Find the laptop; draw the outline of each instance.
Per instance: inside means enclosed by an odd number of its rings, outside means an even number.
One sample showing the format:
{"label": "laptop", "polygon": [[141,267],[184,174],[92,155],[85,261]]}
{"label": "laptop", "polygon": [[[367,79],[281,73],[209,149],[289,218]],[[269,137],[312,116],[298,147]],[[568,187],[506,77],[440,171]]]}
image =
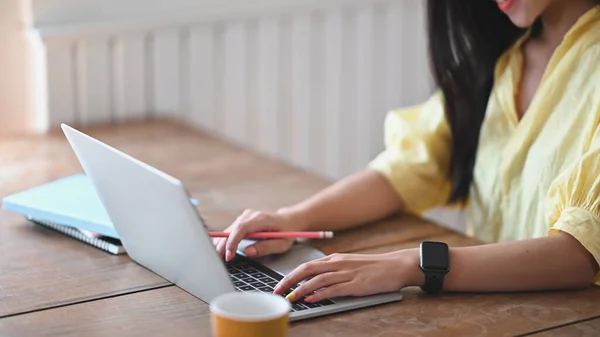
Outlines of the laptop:
{"label": "laptop", "polygon": [[[244,248],[254,241],[244,239],[234,259],[228,263],[218,255],[207,228],[196,207],[189,202],[190,196],[181,181],[67,125],[61,124],[62,129],[83,169],[93,185],[130,258],[138,264],[162,277],[206,303],[210,303],[215,297],[228,292],[272,292],[275,285],[287,274],[302,263],[323,257],[323,253],[307,245],[296,243],[287,253],[255,259],[248,258],[243,253]],[[395,292],[363,297],[345,297],[328,299],[318,303],[310,303],[300,300],[293,303],[289,319],[293,321],[402,300],[401,292]]]}

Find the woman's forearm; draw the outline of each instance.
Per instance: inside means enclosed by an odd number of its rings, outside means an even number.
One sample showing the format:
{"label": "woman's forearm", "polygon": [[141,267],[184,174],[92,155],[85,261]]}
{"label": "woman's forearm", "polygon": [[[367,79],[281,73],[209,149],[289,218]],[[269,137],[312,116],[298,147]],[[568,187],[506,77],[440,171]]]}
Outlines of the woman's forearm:
{"label": "woman's forearm", "polygon": [[402,210],[403,202],[387,181],[378,172],[367,170],[341,180],[308,199],[296,205],[280,210],[282,212],[296,218],[302,230],[341,230],[377,220]]}
{"label": "woman's forearm", "polygon": [[[512,242],[460,248],[450,248],[450,271],[445,278],[444,285],[444,291],[467,292],[502,292],[554,290],[580,288],[589,286],[592,282],[599,269],[597,264],[591,255],[578,241],[568,234],[562,232],[549,237]],[[423,281],[422,273],[418,269],[418,262],[412,274],[414,276],[409,285],[421,285]],[[409,253],[418,261],[418,250],[413,250]]]}

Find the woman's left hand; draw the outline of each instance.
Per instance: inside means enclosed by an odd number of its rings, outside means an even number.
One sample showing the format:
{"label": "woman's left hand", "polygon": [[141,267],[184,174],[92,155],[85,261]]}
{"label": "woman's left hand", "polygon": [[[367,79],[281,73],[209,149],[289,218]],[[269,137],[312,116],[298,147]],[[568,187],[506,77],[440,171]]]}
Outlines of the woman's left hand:
{"label": "woman's left hand", "polygon": [[384,254],[335,254],[301,265],[281,280],[274,290],[274,294],[282,294],[293,286],[304,280],[308,280],[286,297],[291,301],[310,295],[303,300],[307,302],[318,302],[324,299],[345,296],[363,296],[398,291],[407,286],[420,284],[423,277],[419,267],[418,250],[405,250]]}

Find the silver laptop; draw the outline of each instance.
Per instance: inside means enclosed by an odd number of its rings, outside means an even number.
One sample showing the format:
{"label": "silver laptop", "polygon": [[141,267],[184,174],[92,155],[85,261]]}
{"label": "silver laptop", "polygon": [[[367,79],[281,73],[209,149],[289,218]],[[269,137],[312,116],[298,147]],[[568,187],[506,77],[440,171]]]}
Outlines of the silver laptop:
{"label": "silver laptop", "polygon": [[[284,254],[256,259],[251,259],[244,256],[242,249],[253,242],[248,240],[243,241],[233,261],[227,262],[217,254],[207,229],[196,209],[190,202],[190,198],[182,182],[63,123],[62,128],[83,169],[93,184],[129,256],[137,263],[173,283],[194,296],[207,303],[220,294],[237,291],[246,292],[271,292],[280,279],[302,263],[323,257],[323,253],[307,245],[295,244],[290,251]],[[292,321],[401,300],[403,295],[399,292],[357,298],[349,297],[328,299],[319,303],[294,302],[290,316]]]}

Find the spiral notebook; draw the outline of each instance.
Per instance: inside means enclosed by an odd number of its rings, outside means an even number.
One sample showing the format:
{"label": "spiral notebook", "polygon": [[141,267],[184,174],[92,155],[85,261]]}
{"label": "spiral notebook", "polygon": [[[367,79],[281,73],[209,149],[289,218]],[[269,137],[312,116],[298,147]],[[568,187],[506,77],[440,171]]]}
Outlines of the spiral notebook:
{"label": "spiral notebook", "polygon": [[[70,237],[113,254],[122,254],[126,252],[112,223],[101,201],[98,196],[92,183],[85,174],[76,174],[25,190],[6,197],[2,201],[3,210],[23,215],[33,223],[49,228]],[[189,199],[192,204],[197,205],[196,199]]]}
{"label": "spiral notebook", "polygon": [[45,221],[28,218],[32,222],[58,232],[82,242],[100,249],[115,255],[125,254],[126,251],[120,240],[88,231],[79,229],[73,227],[61,225]]}

